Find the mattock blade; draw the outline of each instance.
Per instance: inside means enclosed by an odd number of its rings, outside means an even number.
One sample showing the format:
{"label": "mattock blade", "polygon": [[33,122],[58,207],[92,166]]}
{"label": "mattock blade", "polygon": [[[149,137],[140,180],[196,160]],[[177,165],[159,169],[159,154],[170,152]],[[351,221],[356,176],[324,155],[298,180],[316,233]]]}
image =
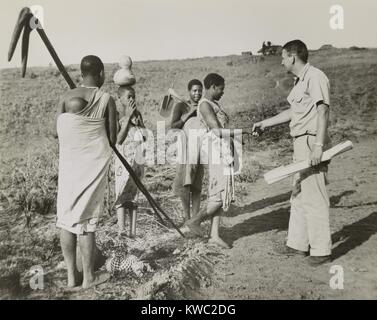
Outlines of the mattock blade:
{"label": "mattock blade", "polygon": [[8,53],[8,60],[9,62],[12,58],[20,35],[26,24],[29,24],[31,16],[30,17],[31,12],[30,8],[26,7],[24,7],[20,12],[13,32],[12,36]]}
{"label": "mattock blade", "polygon": [[[24,28],[22,40],[21,54],[22,68],[22,77],[25,77],[27,65],[28,55],[29,44],[29,40],[30,34],[33,29],[31,27],[29,22],[26,22]],[[33,16],[31,13],[28,21],[30,21],[30,20]]]}
{"label": "mattock blade", "polygon": [[12,59],[18,40],[23,29],[23,35],[21,52],[22,64],[22,77],[24,77],[26,72],[27,63],[28,57],[29,37],[32,30],[35,29],[39,35],[64,78],[71,89],[75,88],[76,86],[63,65],[40,23],[37,16],[35,16],[31,9],[25,6],[20,12],[15,26],[10,45],[8,53],[8,62]]}

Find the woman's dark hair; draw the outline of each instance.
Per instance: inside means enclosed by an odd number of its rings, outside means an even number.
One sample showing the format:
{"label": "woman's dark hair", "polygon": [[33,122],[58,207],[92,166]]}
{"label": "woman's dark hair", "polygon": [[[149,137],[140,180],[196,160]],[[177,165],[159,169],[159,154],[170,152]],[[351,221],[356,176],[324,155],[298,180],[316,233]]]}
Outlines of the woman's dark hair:
{"label": "woman's dark hair", "polygon": [[100,74],[104,69],[104,67],[103,63],[99,57],[93,55],[89,55],[82,58],[80,67],[82,75],[85,76],[89,75],[96,76]]}
{"label": "woman's dark hair", "polygon": [[203,87],[203,85],[200,80],[196,79],[193,79],[189,81],[188,86],[188,88],[189,92],[194,85],[198,85],[202,87]]}
{"label": "woman's dark hair", "polygon": [[216,73],[209,73],[205,78],[203,82],[204,82],[204,88],[208,90],[212,85],[219,86],[225,83],[225,79],[220,75]]}

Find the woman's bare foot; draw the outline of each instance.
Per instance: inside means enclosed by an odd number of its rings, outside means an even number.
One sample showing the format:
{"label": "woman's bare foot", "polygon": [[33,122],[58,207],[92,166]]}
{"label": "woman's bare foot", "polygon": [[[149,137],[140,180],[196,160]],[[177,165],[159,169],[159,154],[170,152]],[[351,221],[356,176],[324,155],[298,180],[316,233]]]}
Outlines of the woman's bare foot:
{"label": "woman's bare foot", "polygon": [[100,272],[96,273],[94,277],[90,279],[85,279],[85,280],[82,284],[82,288],[84,289],[88,289],[100,284],[101,284],[109,280],[111,275],[105,272],[98,273]]}
{"label": "woman's bare foot", "polygon": [[222,248],[226,249],[230,249],[230,246],[224,241],[219,237],[211,237],[208,241],[208,243],[213,244]]}
{"label": "woman's bare foot", "polygon": [[83,276],[81,272],[80,272],[77,271],[72,274],[68,273],[68,277],[67,286],[69,288],[73,288],[78,286],[82,284],[83,278]]}
{"label": "woman's bare foot", "polygon": [[182,228],[187,228],[195,235],[199,237],[203,237],[205,234],[204,230],[203,229],[200,225],[199,223],[193,222],[189,220],[184,224],[184,227]]}

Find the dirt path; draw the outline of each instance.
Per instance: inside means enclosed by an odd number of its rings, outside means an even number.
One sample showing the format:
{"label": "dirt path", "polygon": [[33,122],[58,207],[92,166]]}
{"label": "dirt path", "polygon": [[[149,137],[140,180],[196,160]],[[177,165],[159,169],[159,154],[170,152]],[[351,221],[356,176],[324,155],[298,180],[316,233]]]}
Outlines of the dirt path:
{"label": "dirt path", "polygon": [[[330,180],[329,191],[331,198],[331,222],[334,260],[329,264],[314,268],[308,266],[305,257],[282,257],[273,252],[273,247],[284,242],[287,232],[289,213],[290,179],[270,186],[261,180],[254,184],[245,185],[246,195],[230,213],[229,217],[225,219],[222,233],[227,241],[234,246],[227,253],[228,257],[215,266],[212,285],[200,291],[199,296],[204,299],[377,299],[377,293],[377,171],[377,141],[375,137],[354,144],[354,149],[336,158],[330,166]],[[335,274],[330,274],[330,267],[334,265],[342,266],[344,273],[344,289],[335,290],[330,288],[330,278]]]}
{"label": "dirt path", "polygon": [[[237,201],[224,220],[221,232],[227,242],[234,244],[232,249],[218,252],[201,239],[182,240],[176,232],[157,229],[144,230],[134,242],[126,241],[130,249],[136,249],[155,270],[140,278],[127,275],[117,277],[93,290],[71,294],[62,290],[66,277],[65,268],[58,268],[62,261],[56,229],[52,220],[35,222],[41,226],[33,231],[39,240],[30,248],[30,241],[13,243],[11,239],[3,245],[0,255],[3,259],[9,254],[10,259],[3,260],[4,266],[14,258],[19,260],[20,270],[27,270],[31,265],[43,263],[48,273],[46,280],[46,290],[33,292],[29,291],[22,297],[32,299],[256,299],[377,299],[377,141],[376,137],[354,143],[354,149],[334,159],[330,168],[331,224],[333,241],[333,262],[316,268],[308,267],[305,258],[279,256],[273,251],[274,246],[283,244],[286,236],[289,216],[290,179],[269,186],[261,179],[254,183],[245,183],[237,186]],[[329,284],[332,275],[329,269],[335,265],[342,267],[344,272],[344,290],[332,290]],[[101,229],[99,235],[104,235],[103,244],[116,233],[114,216]],[[23,272],[23,286],[28,287],[29,276]],[[15,234],[20,235],[23,230],[19,225]]]}

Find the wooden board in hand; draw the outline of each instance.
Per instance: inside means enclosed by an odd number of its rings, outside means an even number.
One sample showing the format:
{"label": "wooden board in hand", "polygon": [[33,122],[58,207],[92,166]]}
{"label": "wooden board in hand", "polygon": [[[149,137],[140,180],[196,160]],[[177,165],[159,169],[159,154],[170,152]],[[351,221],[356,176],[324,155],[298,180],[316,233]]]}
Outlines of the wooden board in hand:
{"label": "wooden board in hand", "polygon": [[[276,168],[266,173],[264,176],[265,181],[269,184],[271,184],[286,178],[296,173],[306,169],[310,167],[309,159]],[[335,156],[352,149],[353,145],[351,141],[346,141],[331,148],[323,153],[322,157],[321,162],[329,161],[331,159]]]}

